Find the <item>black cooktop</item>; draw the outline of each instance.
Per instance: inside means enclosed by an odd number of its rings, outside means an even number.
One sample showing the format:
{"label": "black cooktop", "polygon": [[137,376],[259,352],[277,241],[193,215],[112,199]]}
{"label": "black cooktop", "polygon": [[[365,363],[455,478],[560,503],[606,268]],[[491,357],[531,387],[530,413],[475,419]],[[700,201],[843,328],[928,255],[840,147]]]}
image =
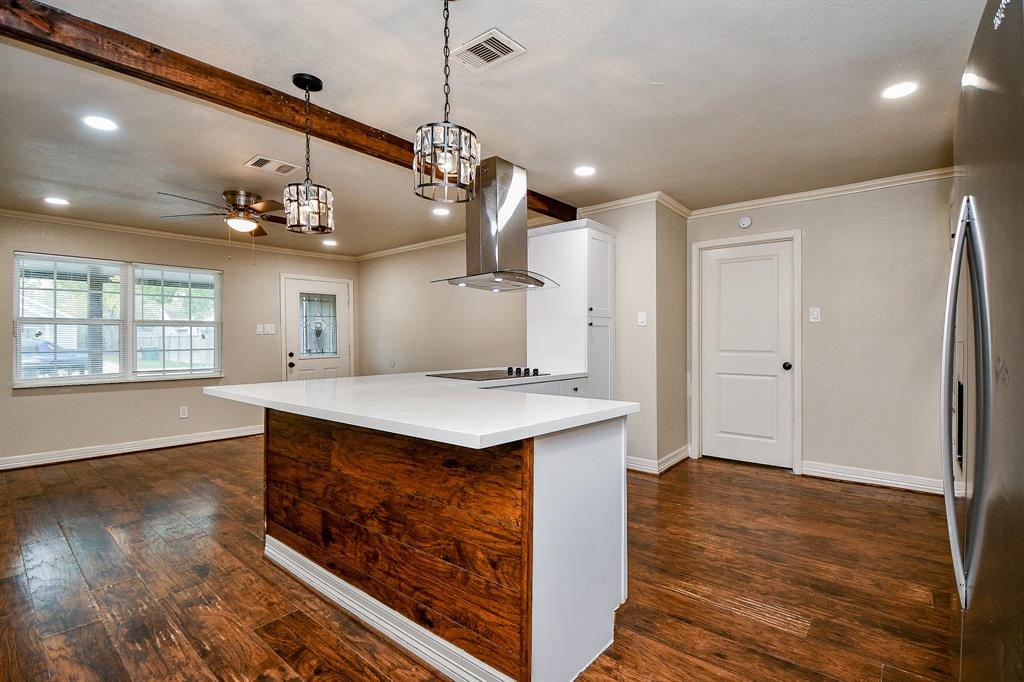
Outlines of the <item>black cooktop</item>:
{"label": "black cooktop", "polygon": [[521,367],[519,374],[515,374],[514,368],[512,374],[507,370],[482,370],[462,372],[428,374],[427,376],[433,377],[477,381],[485,381],[503,379],[507,379],[524,378],[524,376],[548,376],[548,373],[535,372],[531,370],[526,374]]}

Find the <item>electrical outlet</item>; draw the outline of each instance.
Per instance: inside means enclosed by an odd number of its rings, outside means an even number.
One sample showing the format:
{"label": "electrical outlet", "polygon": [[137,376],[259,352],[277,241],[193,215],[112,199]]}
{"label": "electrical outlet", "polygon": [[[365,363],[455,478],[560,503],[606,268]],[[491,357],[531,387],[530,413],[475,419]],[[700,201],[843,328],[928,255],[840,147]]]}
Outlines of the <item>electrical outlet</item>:
{"label": "electrical outlet", "polygon": [[189,416],[189,410],[187,406],[179,406],[179,419],[187,419]]}
{"label": "electrical outlet", "polygon": [[644,310],[637,313],[637,326],[643,327],[647,326],[647,314]]}
{"label": "electrical outlet", "polygon": [[815,306],[809,308],[809,314],[808,321],[811,323],[816,323],[821,322],[821,307]]}
{"label": "electrical outlet", "polygon": [[265,325],[261,324],[257,324],[256,327],[256,334],[259,335],[263,335],[265,332]]}

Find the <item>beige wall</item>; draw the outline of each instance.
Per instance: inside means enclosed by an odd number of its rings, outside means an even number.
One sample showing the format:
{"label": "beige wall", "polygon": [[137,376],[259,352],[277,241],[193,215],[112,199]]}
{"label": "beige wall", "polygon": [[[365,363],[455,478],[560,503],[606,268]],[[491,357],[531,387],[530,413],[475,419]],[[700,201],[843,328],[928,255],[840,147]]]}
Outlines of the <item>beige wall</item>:
{"label": "beige wall", "polygon": [[359,312],[356,326],[359,339],[359,365],[362,374],[375,374],[524,364],[526,360],[526,293],[494,294],[478,290],[458,288],[430,281],[465,273],[465,241],[461,241],[377,258],[359,262]]}
{"label": "beige wall", "polygon": [[[640,411],[627,419],[627,455],[632,459],[646,460],[651,467],[656,464],[658,448],[657,332],[658,328],[656,267],[657,241],[656,209],[653,201],[589,213],[584,209],[583,214],[611,228],[615,234],[615,354],[613,388],[613,399],[640,402]],[[648,326],[637,327],[637,312],[647,312]]]}
{"label": "beige wall", "polygon": [[[280,273],[289,272],[355,280],[355,263],[303,255],[281,254],[171,239],[47,222],[19,217],[0,216],[0,318],[9,325],[13,315],[11,263],[14,251],[19,250],[216,269],[223,270],[224,378],[73,387],[12,389],[12,338],[10,333],[0,334],[0,457],[44,452],[257,425],[262,421],[261,409],[202,395],[202,386],[281,380],[281,328],[275,336],[256,336],[256,323],[279,323]],[[178,406],[189,406],[190,418],[178,419]]]}
{"label": "beige wall", "polygon": [[[758,233],[797,229],[802,232],[802,274],[803,460],[931,478],[939,477],[937,450],[938,370],[944,286],[949,256],[949,199],[952,180],[943,179],[822,199],[689,219],[688,242]],[[809,306],[821,306],[823,322],[810,324],[806,320]],[[754,225],[747,231],[738,230],[737,221],[742,214],[751,217]]]}
{"label": "beige wall", "polygon": [[687,260],[686,256],[687,222],[682,216],[659,203],[656,207],[656,302],[658,322],[656,332],[657,362],[657,459],[669,457],[688,444],[687,399]]}

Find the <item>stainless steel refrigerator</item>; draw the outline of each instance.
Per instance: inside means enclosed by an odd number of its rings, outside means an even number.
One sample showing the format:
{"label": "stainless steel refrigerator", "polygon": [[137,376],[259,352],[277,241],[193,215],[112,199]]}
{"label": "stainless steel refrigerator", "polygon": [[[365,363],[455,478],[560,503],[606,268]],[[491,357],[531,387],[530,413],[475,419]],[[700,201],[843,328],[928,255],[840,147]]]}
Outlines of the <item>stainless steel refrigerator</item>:
{"label": "stainless steel refrigerator", "polygon": [[953,669],[964,682],[1024,681],[1024,13],[1021,0],[988,0],[963,77],[955,141],[956,192],[960,212],[955,226],[944,329],[941,386],[942,473],[952,555],[960,609],[955,635]]}

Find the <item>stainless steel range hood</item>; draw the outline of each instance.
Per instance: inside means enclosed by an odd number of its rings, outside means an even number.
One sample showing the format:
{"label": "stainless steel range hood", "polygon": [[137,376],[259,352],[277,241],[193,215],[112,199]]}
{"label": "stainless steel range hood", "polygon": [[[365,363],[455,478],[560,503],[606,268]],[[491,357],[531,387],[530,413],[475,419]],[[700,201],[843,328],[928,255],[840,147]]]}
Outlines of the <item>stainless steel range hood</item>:
{"label": "stainless steel range hood", "polygon": [[457,286],[489,290],[496,293],[559,286],[553,280],[528,270],[527,198],[526,170],[498,157],[491,157],[482,161],[478,172],[479,188],[474,199],[466,205],[466,275],[439,280]]}

